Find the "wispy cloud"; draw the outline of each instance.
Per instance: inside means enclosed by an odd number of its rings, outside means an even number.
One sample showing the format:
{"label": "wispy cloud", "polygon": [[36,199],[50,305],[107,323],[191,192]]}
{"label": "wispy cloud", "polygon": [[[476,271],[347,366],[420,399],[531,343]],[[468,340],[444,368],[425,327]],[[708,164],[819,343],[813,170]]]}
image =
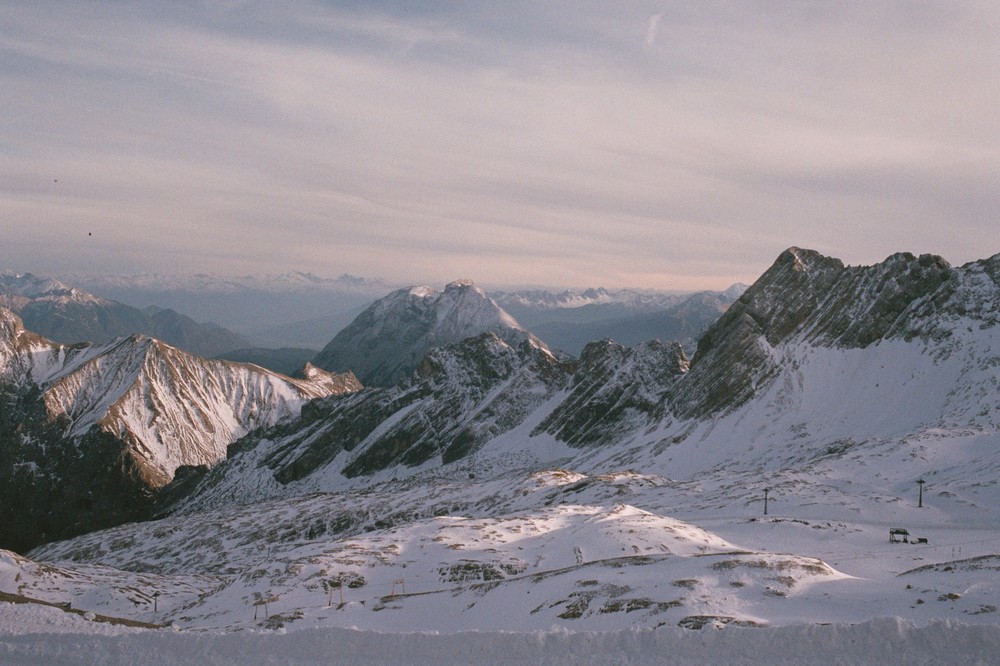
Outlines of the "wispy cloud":
{"label": "wispy cloud", "polygon": [[[393,279],[440,282],[462,274],[486,282],[698,287],[752,279],[788,244],[811,245],[854,263],[875,261],[896,250],[935,251],[957,262],[975,258],[993,241],[1000,130],[995,122],[998,13],[992,6],[959,3],[943,13],[879,3],[797,4],[703,3],[659,9],[646,3],[468,3],[422,7],[387,2],[350,10],[317,3],[289,8],[254,2],[227,5],[101,4],[10,3],[0,10],[0,127],[0,218],[5,222],[0,267],[40,271],[206,269],[232,273],[299,268],[316,272],[375,274]],[[100,232],[84,253],[66,239],[83,227]]]}
{"label": "wispy cloud", "polygon": [[650,47],[654,45],[657,37],[659,24],[663,16],[663,13],[657,13],[650,16],[648,21],[645,40],[646,47]]}

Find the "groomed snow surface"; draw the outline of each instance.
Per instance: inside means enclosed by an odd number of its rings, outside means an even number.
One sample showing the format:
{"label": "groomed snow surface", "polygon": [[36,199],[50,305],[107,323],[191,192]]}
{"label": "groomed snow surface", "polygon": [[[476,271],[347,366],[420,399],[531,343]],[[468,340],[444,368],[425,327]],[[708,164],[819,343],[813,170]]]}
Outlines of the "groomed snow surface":
{"label": "groomed snow surface", "polygon": [[943,621],[920,627],[897,619],[879,619],[855,625],[802,625],[764,630],[730,627],[723,631],[689,631],[677,628],[604,632],[572,632],[561,630],[516,633],[488,632],[391,634],[345,629],[312,629],[295,632],[190,633],[165,630],[112,630],[53,608],[0,604],[0,662],[12,666],[47,666],[93,664],[132,666],[139,664],[361,664],[594,664],[962,664],[966,666],[995,663],[1000,650],[1000,631],[990,626],[972,626]]}
{"label": "groomed snow surface", "polygon": [[[620,504],[605,507],[565,504],[499,518],[437,517],[333,540],[244,535],[250,524],[237,516],[228,532],[220,522],[226,514],[181,522],[130,526],[53,545],[50,564],[0,552],[0,587],[46,602],[69,601],[83,616],[41,604],[0,604],[0,664],[264,663],[439,664],[451,663],[800,664],[990,664],[1000,655],[996,573],[1000,540],[994,528],[907,524],[930,543],[889,543],[887,524],[792,518],[780,511],[767,517],[701,518],[704,528]],[[662,479],[635,474],[609,475],[580,490],[584,475],[557,472],[531,475],[513,495],[570,491],[593,500],[613,488],[640,499],[669,491]],[[291,530],[304,516],[336,511],[337,497],[275,503],[260,514],[284,512]],[[161,629],[140,629],[107,624],[96,614],[168,625]],[[190,575],[191,559],[209,562],[208,552],[220,549],[207,574]],[[89,557],[114,564],[114,568],[79,562]],[[343,586],[330,590],[323,582],[338,577]],[[161,573],[137,573],[128,569],[160,569]]]}

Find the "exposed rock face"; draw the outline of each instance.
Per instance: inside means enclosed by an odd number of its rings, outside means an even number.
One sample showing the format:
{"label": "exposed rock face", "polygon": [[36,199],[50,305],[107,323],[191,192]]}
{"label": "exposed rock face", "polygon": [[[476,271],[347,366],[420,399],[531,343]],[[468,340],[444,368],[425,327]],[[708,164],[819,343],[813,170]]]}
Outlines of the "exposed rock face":
{"label": "exposed rock face", "polygon": [[[334,396],[306,404],[299,418],[262,433],[253,433],[230,448],[229,459],[210,472],[195,493],[195,501],[206,505],[238,498],[282,496],[281,486],[310,478],[349,478],[374,474],[396,467],[411,468],[435,461],[446,464],[468,456],[493,439],[518,426],[567,384],[573,370],[548,352],[525,341],[514,348],[493,333],[485,334],[430,351],[410,378],[394,387],[368,389],[348,395]],[[260,479],[262,471],[270,474],[271,479]]]}
{"label": "exposed rock face", "polygon": [[487,332],[495,333],[499,338],[514,346],[527,341],[544,350],[545,345],[522,327],[483,292],[469,281],[457,281],[448,285],[441,294],[428,287],[415,287],[394,292],[370,306],[347,327],[338,333],[313,361],[317,367],[336,372],[353,371],[366,386],[390,386],[407,377],[416,367],[429,350]]}
{"label": "exposed rock face", "polygon": [[693,418],[740,406],[754,395],[755,388],[767,382],[778,370],[778,362],[773,356],[774,346],[795,341],[814,345],[862,348],[885,338],[929,335],[928,315],[950,307],[952,297],[960,287],[965,271],[953,269],[940,256],[896,254],[876,266],[846,267],[841,261],[794,247],[781,254],[769,270],[701,337],[689,376],[671,391],[670,404],[677,415]]}
{"label": "exposed rock face", "polygon": [[147,518],[152,508],[152,495],[142,480],[142,473],[132,458],[124,454],[122,442],[102,431],[96,429],[75,440],[65,440],[63,433],[67,425],[65,416],[51,419],[37,388],[21,391],[4,385],[0,390],[3,407],[0,411],[0,542],[5,547],[22,553],[41,543],[67,538],[98,529]]}
{"label": "exposed rock face", "polygon": [[[335,436],[336,446],[314,440],[303,450],[294,439],[267,459],[282,483],[304,477],[318,465],[330,462],[341,450],[353,453],[346,460],[341,472],[348,477],[374,473],[396,464],[419,466],[437,455],[446,463],[464,456],[486,441],[519,424],[526,415],[564,383],[568,372],[552,355],[526,342],[513,348],[494,333],[486,333],[457,344],[430,351],[412,377],[394,388],[367,391],[344,399],[329,399],[309,405],[300,420],[320,419],[325,432]],[[392,425],[382,425],[391,418]]]}
{"label": "exposed rock face", "polygon": [[669,344],[653,341],[629,349],[609,340],[591,342],[584,350],[573,378],[568,396],[536,429],[534,433],[548,432],[572,446],[611,444],[655,419],[663,396],[688,369],[688,361],[678,343]]}
{"label": "exposed rock face", "polygon": [[[169,482],[180,465],[213,465],[224,458],[227,444],[254,428],[269,426],[297,413],[306,400],[361,388],[353,376],[336,377],[315,369],[307,379],[295,380],[251,366],[204,359],[144,336],[130,336],[105,345],[59,345],[25,330],[20,318],[0,307],[0,389],[6,398],[0,433],[0,486],[9,496],[0,509],[0,541],[26,543],[45,538],[57,538],[145,515],[155,491]],[[23,498],[33,498],[29,513],[37,518],[28,523],[21,514],[28,509]]]}

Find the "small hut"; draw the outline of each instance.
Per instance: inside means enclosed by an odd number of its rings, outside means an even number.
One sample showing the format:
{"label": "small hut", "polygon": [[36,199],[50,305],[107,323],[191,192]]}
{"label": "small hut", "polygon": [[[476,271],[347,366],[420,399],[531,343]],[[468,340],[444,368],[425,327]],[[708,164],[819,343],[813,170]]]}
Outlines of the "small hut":
{"label": "small hut", "polygon": [[890,528],[889,535],[889,539],[890,543],[896,543],[898,542],[909,543],[909,534],[908,530],[901,528]]}

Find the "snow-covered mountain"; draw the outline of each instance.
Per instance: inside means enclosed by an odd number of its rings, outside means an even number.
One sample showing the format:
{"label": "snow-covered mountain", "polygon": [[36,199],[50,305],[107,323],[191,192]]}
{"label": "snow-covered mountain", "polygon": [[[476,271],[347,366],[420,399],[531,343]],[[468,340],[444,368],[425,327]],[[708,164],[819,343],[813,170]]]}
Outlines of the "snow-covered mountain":
{"label": "snow-covered mountain", "polygon": [[[970,363],[978,352],[979,339],[988,340],[999,320],[995,309],[1000,300],[996,285],[1000,256],[955,269],[938,256],[895,254],[877,266],[849,267],[813,251],[790,248],[775,263],[700,340],[685,387],[672,395],[671,408],[680,415],[700,415],[731,410],[759,395],[779,374],[791,371],[795,365],[793,358],[811,349],[870,350],[877,358],[880,345],[902,340],[907,346],[942,358],[968,355]],[[977,336],[967,335],[970,324],[982,332]]]}
{"label": "snow-covered mountain", "polygon": [[[1,532],[8,541],[13,533],[54,536],[83,531],[91,520],[75,517],[76,525],[46,525],[46,504],[61,512],[67,504],[78,504],[100,524],[114,524],[115,518],[100,515],[99,507],[110,501],[109,515],[120,498],[104,496],[100,483],[118,486],[122,493],[144,495],[167,484],[180,466],[214,465],[225,457],[227,444],[254,428],[267,427],[296,414],[306,400],[361,388],[352,375],[335,376],[312,367],[307,379],[292,379],[253,366],[199,358],[152,338],[134,334],[102,345],[60,345],[25,330],[22,322],[12,311],[0,307],[0,388],[8,400],[0,433],[5,439],[1,469],[5,499]],[[149,501],[122,507],[129,515],[141,515]],[[42,525],[28,525],[24,515],[42,515]],[[68,497],[68,488],[90,488],[79,497]],[[84,469],[99,467],[98,478],[84,478]],[[59,486],[63,490],[45,499],[45,492]]]}
{"label": "snow-covered mountain", "polygon": [[[995,641],[1000,550],[1000,324],[1000,256],[955,268],[938,257],[898,254],[875,266],[851,267],[808,250],[790,248],[705,334],[691,360],[674,344],[650,343],[628,348],[609,341],[593,342],[579,359],[558,358],[531,344],[512,345],[491,333],[436,349],[399,385],[310,401],[297,417],[243,436],[212,471],[189,473],[169,487],[164,519],[86,535],[4,560],[0,580],[21,581],[20,594],[50,601],[69,598],[100,612],[200,629],[351,627],[393,632],[515,631],[676,630],[760,628],[811,623],[801,654],[812,655],[812,640],[827,628],[893,618],[864,644],[877,648],[907,627],[982,625]],[[907,543],[890,543],[890,529],[908,529]],[[988,663],[992,653],[977,651],[973,658]],[[742,633],[739,640],[769,642]]]}
{"label": "snow-covered mountain", "polygon": [[[872,447],[939,428],[973,427],[992,437],[998,425],[997,371],[998,298],[996,258],[955,269],[938,257],[897,255],[874,267],[849,267],[813,252],[791,248],[703,337],[691,363],[677,346],[651,343],[629,349],[608,341],[592,343],[577,363],[557,362],[546,354],[505,352],[503,370],[484,371],[483,352],[467,342],[434,352],[424,364],[437,369],[393,388],[319,403],[281,432],[263,433],[245,440],[227,465],[270,470],[271,481],[253,481],[263,494],[239,493],[262,500],[290,494],[283,484],[293,480],[312,490],[332,489],[356,476],[410,474],[424,465],[457,463],[474,450],[480,462],[491,455],[526,466],[562,463],[567,451],[580,450],[581,460],[615,460],[624,466],[659,465],[684,450],[684,469],[704,471],[727,460],[733,469],[753,468],[774,452],[762,452],[760,443],[734,448],[732,442],[772,442],[775,452],[791,445],[819,458],[869,439]],[[485,409],[477,395],[488,395],[491,401],[522,402],[519,409]],[[477,423],[473,447],[462,448],[463,428],[471,416]],[[388,341],[390,317],[371,316],[383,328],[364,327]],[[489,336],[478,343],[499,349],[500,340]],[[397,300],[411,297],[403,292],[386,302],[398,313]],[[482,377],[498,377],[485,392]],[[898,401],[886,405],[882,394],[888,392]],[[701,436],[714,443],[702,452]],[[303,440],[311,442],[308,455],[301,449]],[[323,438],[314,430],[325,421]],[[314,472],[325,480],[307,481]],[[867,416],[861,424],[851,414]],[[225,464],[213,473],[227,474]],[[984,395],[970,404],[968,396]],[[516,375],[520,383],[504,383]]]}
{"label": "snow-covered mountain", "polygon": [[353,371],[365,385],[389,386],[407,377],[417,366],[429,350],[487,332],[496,333],[499,338],[514,346],[526,341],[541,349],[546,349],[545,344],[526,330],[471,281],[461,280],[450,283],[441,293],[427,286],[400,289],[375,302],[330,341],[312,361],[316,366],[332,371]]}
{"label": "snow-covered mountain", "polygon": [[169,308],[154,308],[148,311],[96,296],[53,279],[27,274],[0,274],[0,307],[6,307],[17,313],[29,329],[52,340],[68,344],[83,342],[105,343],[117,337],[138,334],[148,335],[196,354],[211,356],[230,350],[250,346],[246,339],[214,324],[198,322]]}
{"label": "snow-covered mountain", "polygon": [[360,486],[369,483],[372,476],[400,466],[408,476],[418,469],[465,459],[485,445],[522,424],[567,385],[571,367],[527,340],[514,348],[494,333],[487,333],[429,352],[411,377],[393,387],[372,388],[346,395],[337,395],[306,404],[300,417],[266,434],[252,433],[231,447],[228,459],[210,472],[194,491],[188,490],[181,499],[182,505],[199,507],[273,499],[349,485],[350,480],[360,476]]}

